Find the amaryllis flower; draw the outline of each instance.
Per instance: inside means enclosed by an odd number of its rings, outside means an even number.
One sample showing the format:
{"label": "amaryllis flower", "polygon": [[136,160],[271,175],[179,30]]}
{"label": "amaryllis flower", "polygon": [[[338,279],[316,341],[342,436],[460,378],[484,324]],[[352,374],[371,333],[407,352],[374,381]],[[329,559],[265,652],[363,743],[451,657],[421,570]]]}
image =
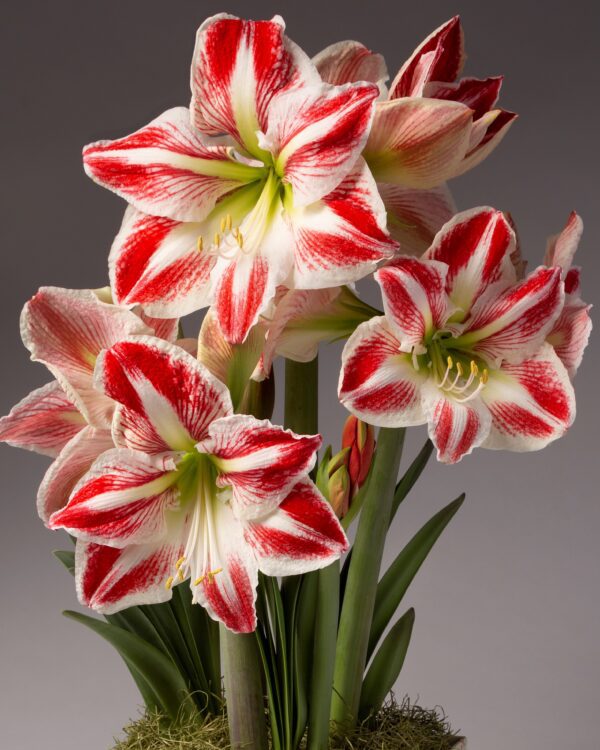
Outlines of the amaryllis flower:
{"label": "amaryllis flower", "polygon": [[339,389],[340,400],[353,414],[373,424],[398,427],[428,423],[430,437],[437,447],[439,460],[454,463],[478,446],[519,451],[538,450],[563,434],[576,415],[574,393],[567,371],[547,339],[562,311],[564,296],[560,268],[540,267],[518,282],[514,264],[515,236],[502,212],[482,207],[458,215],[442,229],[422,260],[403,257],[375,274],[383,295],[385,314],[361,325],[345,346]]}
{"label": "amaryllis flower", "polygon": [[401,68],[387,91],[383,84],[389,77],[382,57],[355,41],[341,42],[330,46],[317,55],[313,60],[323,79],[337,84],[366,79],[378,85],[382,91],[364,155],[376,179],[388,213],[388,230],[402,245],[404,253],[419,254],[427,249],[437,231],[454,213],[452,199],[444,183],[477,165],[498,145],[515,118],[516,114],[495,107],[503,79],[498,76],[484,79],[466,78],[458,80],[465,60],[463,33],[458,15],[437,29],[421,43]]}
{"label": "amaryllis flower", "polygon": [[573,259],[583,232],[583,222],[576,213],[572,212],[563,231],[548,240],[544,263],[549,266],[558,266],[562,269],[565,293],[565,302],[561,314],[547,337],[548,342],[553,346],[557,354],[567,369],[571,378],[575,375],[580,364],[592,329],[592,323],[589,312],[592,306],[582,301],[580,291],[580,269],[572,266]]}
{"label": "amaryllis flower", "polygon": [[43,286],[25,306],[21,318],[21,329],[23,340],[33,360],[44,363],[56,379],[31,393],[13,408],[10,414],[0,419],[0,440],[55,458],[47,472],[38,491],[38,512],[46,523],[51,514],[65,504],[74,485],[101,453],[114,446],[110,432],[114,403],[93,386],[93,373],[96,359],[100,352],[128,335],[156,333],[175,338],[178,322],[169,320],[143,322],[137,315],[127,309],[109,304],[105,290],[72,290]]}
{"label": "amaryllis flower", "polygon": [[111,285],[116,302],[126,305],[141,304],[147,313],[161,318],[183,315],[213,303],[225,338],[240,344],[281,285],[303,289],[326,288],[357,280],[375,269],[377,262],[392,255],[397,245],[386,232],[386,213],[369,170],[360,156],[367,138],[379,89],[368,81],[335,86],[323,82],[307,56],[285,36],[283,20],[244,21],[224,14],[208,19],[198,31],[191,72],[192,107],[171,109],[134,134],[117,140],[94,143],[84,149],[85,170],[93,179],[124,197],[131,205],[110,253]]}
{"label": "amaryllis flower", "polygon": [[321,436],[301,436],[250,416],[234,414],[228,389],[185,350],[152,337],[137,337],[117,344],[100,355],[96,371],[97,383],[111,399],[119,402],[114,418],[113,433],[117,448],[102,455],[76,486],[66,507],[50,517],[51,528],[64,528],[77,537],[76,578],[80,601],[106,614],[136,604],[165,601],[172,596],[172,586],[189,579],[194,601],[203,604],[212,616],[239,633],[254,630],[256,619],[254,602],[259,570],[273,576],[294,574],[323,567],[344,553],[348,543],[331,509],[308,477]]}

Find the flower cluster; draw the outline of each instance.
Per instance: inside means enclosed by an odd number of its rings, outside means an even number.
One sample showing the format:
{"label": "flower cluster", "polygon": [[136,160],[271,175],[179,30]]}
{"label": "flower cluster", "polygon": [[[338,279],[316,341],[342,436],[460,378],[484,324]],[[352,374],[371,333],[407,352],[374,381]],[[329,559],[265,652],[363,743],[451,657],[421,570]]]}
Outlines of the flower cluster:
{"label": "flower cluster", "polygon": [[[457,214],[446,182],[480,163],[500,142],[517,115],[496,107],[502,78],[459,78],[465,58],[461,25],[455,17],[434,32],[415,50],[388,87],[385,60],[356,41],[333,44],[311,60],[285,33],[282,18],[253,22],[222,14],[209,19],[199,28],[191,66],[191,106],[170,109],[130,136],[86,145],[82,155],[87,175],[129,202],[109,256],[110,288],[97,290],[42,289],[25,305],[20,328],[33,360],[44,363],[56,379],[28,396],[0,421],[0,439],[54,458],[37,495],[40,516],[51,529],[63,528],[76,537],[76,583],[80,601],[103,613],[171,598],[173,586],[188,580],[195,600],[233,631],[248,632],[256,627],[255,595],[259,571],[279,577],[324,567],[347,551],[348,542],[331,506],[342,516],[368,472],[374,448],[373,428],[352,418],[347,429],[344,458],[334,466],[327,500],[309,477],[321,440],[318,435],[298,435],[250,414],[252,388],[269,379],[276,355],[303,362],[315,358],[319,343],[347,337],[339,383],[339,400],[367,425],[399,427],[427,423],[440,460],[453,463],[476,447],[536,450],[564,433],[574,419],[575,403],[572,383],[591,329],[588,306],[580,300],[578,270],[570,267],[583,225],[573,213],[564,231],[550,241],[543,264],[526,277],[511,220],[497,209],[479,208]],[[351,284],[373,273],[382,290],[384,316],[360,300]],[[181,338],[179,317],[208,307],[198,340]]]}

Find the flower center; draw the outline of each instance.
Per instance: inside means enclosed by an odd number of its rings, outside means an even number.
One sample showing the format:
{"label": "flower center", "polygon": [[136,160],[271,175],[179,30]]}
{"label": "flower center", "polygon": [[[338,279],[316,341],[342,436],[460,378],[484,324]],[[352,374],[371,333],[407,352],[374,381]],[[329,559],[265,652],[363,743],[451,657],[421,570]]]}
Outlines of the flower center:
{"label": "flower center", "polygon": [[413,355],[413,363],[416,369],[420,369],[420,360],[430,369],[437,386],[456,401],[462,403],[472,400],[482,391],[489,379],[489,372],[483,361],[469,353],[452,347],[455,341],[452,337],[436,339],[430,342],[425,354],[417,356]]}

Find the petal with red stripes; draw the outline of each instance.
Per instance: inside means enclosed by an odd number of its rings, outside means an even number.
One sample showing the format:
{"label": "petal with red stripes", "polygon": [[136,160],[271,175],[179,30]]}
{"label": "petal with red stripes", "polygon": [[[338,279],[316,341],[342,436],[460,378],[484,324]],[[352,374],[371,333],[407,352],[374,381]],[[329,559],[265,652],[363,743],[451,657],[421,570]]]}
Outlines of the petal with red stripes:
{"label": "petal with red stripes", "polygon": [[270,21],[245,21],[224,13],[205,20],[198,30],[191,71],[192,99],[191,107],[193,124],[202,132],[209,135],[231,134],[249,153],[262,155],[257,143],[256,133],[267,129],[269,104],[276,94],[296,88],[306,83],[317,83],[320,79],[308,56],[284,35],[284,23],[278,15]]}
{"label": "petal with red stripes", "polygon": [[575,375],[582,360],[584,351],[588,342],[592,327],[592,323],[589,311],[592,306],[578,300],[569,300],[565,305],[551,332],[546,339],[553,347],[572,379]]}
{"label": "petal with red stripes", "polygon": [[548,238],[546,248],[546,252],[544,260],[544,265],[551,266],[555,265],[560,266],[565,274],[569,271],[572,265],[575,253],[577,249],[583,233],[583,222],[580,216],[574,210],[570,215],[564,228],[560,233]]}
{"label": "petal with red stripes", "polygon": [[567,372],[550,345],[545,344],[535,356],[518,364],[504,364],[500,370],[491,373],[488,383],[481,393],[481,397],[492,415],[492,429],[483,447],[516,451],[539,450],[552,441],[562,436],[575,419],[575,395]]}
{"label": "petal with red stripes", "polygon": [[379,183],[378,188],[387,212],[387,228],[393,238],[400,243],[401,252],[406,255],[421,256],[431,245],[437,232],[458,212],[447,185],[425,190],[414,189],[388,183]]}
{"label": "petal with red stripes", "polygon": [[516,113],[501,109],[491,110],[491,111],[475,122],[472,135],[476,135],[475,142],[470,142],[468,152],[453,176],[459,176],[476,166],[489,156],[501,142],[518,116]]}
{"label": "petal with red stripes", "polygon": [[47,470],[37,492],[37,505],[38,513],[43,521],[47,524],[51,515],[65,506],[75,486],[100,455],[106,451],[115,448],[109,429],[97,429],[90,426],[86,426],[66,444],[56,459]]}
{"label": "petal with red stripes", "polygon": [[307,86],[276,97],[269,108],[269,125],[265,134],[259,137],[260,146],[274,155],[276,170],[293,187],[293,206],[306,206],[322,198],[333,190],[353,168],[366,142],[374,111],[374,102],[378,95],[378,90],[374,84],[360,82],[336,86],[322,83],[318,86]]}
{"label": "petal with red stripes", "polygon": [[348,548],[347,538],[331,507],[308,478],[296,483],[278,508],[272,513],[264,518],[244,523],[244,534],[246,541],[252,548],[258,560],[259,569],[269,576],[285,576],[303,573],[324,567],[339,558]]}
{"label": "petal with red stripes", "polygon": [[128,335],[149,333],[149,329],[134,312],[103,302],[90,290],[72,290],[53,287],[42,287],[24,307],[21,317],[21,336],[33,360],[43,362],[57,379],[77,408],[89,422],[97,426],[109,426],[114,405],[93,387],[92,377],[97,357],[101,351]]}
{"label": "petal with red stripes", "polygon": [[56,457],[64,446],[86,425],[85,419],[57,382],[54,381],[33,391],[12,408],[9,414],[0,419],[0,440],[13,446],[22,448],[46,455]]}
{"label": "petal with red stripes", "polygon": [[535,354],[553,328],[563,307],[564,295],[559,267],[549,269],[541,266],[521,282],[498,295],[482,297],[474,307],[458,340],[458,347],[472,347],[474,351],[494,362],[506,361],[517,363]]}
{"label": "petal with red stripes", "polygon": [[457,78],[461,71],[465,61],[464,40],[462,29],[459,17],[455,16],[430,34],[416,49],[400,70],[390,87],[390,98],[422,95],[424,85],[431,81],[451,82]]}
{"label": "petal with red stripes", "polygon": [[140,337],[120,342],[102,354],[99,360],[96,375],[97,384],[109,396],[120,404],[114,418],[113,433],[116,444],[147,453],[158,453],[166,450],[191,451],[199,440],[206,436],[208,427],[212,421],[233,412],[227,388],[201,364],[182,348],[154,337]]}
{"label": "petal with red stripes", "polygon": [[461,102],[474,111],[474,120],[481,118],[492,109],[498,99],[503,79],[502,75],[484,79],[464,78],[456,83],[442,83],[437,81],[427,84],[422,96]]}
{"label": "petal with red stripes", "polygon": [[374,271],[379,261],[392,258],[398,246],[386,231],[386,214],[374,180],[363,160],[359,159],[354,169],[339,186],[322,200],[307,207],[293,209],[290,213],[290,221],[294,237],[295,264],[292,282],[288,286],[302,289],[313,289],[337,286],[355,281]]}
{"label": "petal with red stripes", "polygon": [[197,445],[199,453],[209,454],[218,471],[217,486],[232,488],[232,504],[235,514],[241,518],[257,518],[270,512],[278,506],[298,479],[309,472],[314,466],[317,451],[322,441],[320,435],[299,435],[272,424],[267,420],[259,420],[249,415],[235,415],[214,421],[209,430],[209,437]]}
{"label": "petal with red stripes", "polygon": [[365,421],[376,426],[395,427],[418,425],[426,421],[421,402],[421,389],[429,376],[429,372],[415,369],[410,355],[400,352],[400,342],[385,317],[375,317],[359,326],[344,347],[338,390],[339,400],[349,411]]}
{"label": "petal with red stripes", "polygon": [[440,329],[454,310],[446,294],[445,285],[448,268],[446,264],[436,261],[422,261],[416,258],[402,257],[376,271],[375,278],[381,288],[385,314],[399,341],[401,352],[425,353],[427,341],[433,332]]}
{"label": "petal with red stripes", "polygon": [[364,153],[365,158],[378,182],[398,183],[408,187],[426,189],[438,186],[457,174],[469,147],[473,117],[472,111],[464,105],[457,102],[416,98],[403,98],[377,103],[373,123]]}
{"label": "petal with red stripes", "polygon": [[167,532],[165,513],[178,506],[178,491],[175,486],[178,475],[173,454],[168,453],[152,456],[124,449],[114,449],[104,453],[76,485],[66,506],[51,516],[48,525],[51,529],[63,528],[79,539],[114,546],[123,547],[132,544],[141,544],[159,539]]}
{"label": "petal with red stripes", "polygon": [[466,314],[475,302],[488,287],[503,289],[516,282],[516,274],[511,258],[516,248],[515,234],[508,220],[502,212],[486,207],[482,207],[461,212],[442,227],[424,258],[443,262],[448,264],[447,289],[452,302]]}
{"label": "petal with red stripes", "polygon": [[462,403],[450,397],[446,397],[435,384],[429,383],[424,392],[424,403],[428,418],[428,435],[436,447],[438,460],[444,463],[456,463],[483,443],[490,431],[491,419],[490,415],[479,399],[475,398],[467,403]]}
{"label": "petal with red stripes", "polygon": [[148,125],[128,136],[112,141],[100,141],[86,146],[83,151],[84,166],[87,174],[95,181],[119,195],[143,212],[180,221],[200,221],[207,216],[221,197],[244,184],[261,178],[263,169],[235,160],[231,154],[231,149],[220,145],[208,145],[190,123],[190,110],[178,106],[163,113]]}
{"label": "petal with red stripes", "polygon": [[178,317],[188,314],[209,304],[211,298],[210,274],[215,262],[214,256],[204,252],[198,241],[204,230],[202,223],[180,223],[169,219],[143,214],[130,207],[125,213],[122,225],[112,245],[109,258],[110,279],[113,296],[118,303],[126,306],[141,305],[147,314],[162,317]]}
{"label": "petal with red stripes", "polygon": [[366,81],[376,84],[382,93],[384,92],[385,84],[389,77],[387,67],[383,56],[370,50],[359,42],[350,40],[335,43],[327,47],[317,54],[312,60],[323,81],[335,85],[360,81]]}

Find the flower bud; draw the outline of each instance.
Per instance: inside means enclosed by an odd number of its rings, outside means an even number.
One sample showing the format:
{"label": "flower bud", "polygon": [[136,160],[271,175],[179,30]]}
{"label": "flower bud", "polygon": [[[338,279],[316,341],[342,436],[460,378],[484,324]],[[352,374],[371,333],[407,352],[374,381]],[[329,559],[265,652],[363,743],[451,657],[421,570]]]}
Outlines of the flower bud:
{"label": "flower bud", "polygon": [[328,464],[327,470],[328,474],[327,484],[329,500],[334,511],[340,519],[344,517],[348,511],[350,502],[351,490],[351,483],[350,478],[346,464],[346,459],[349,451],[345,449],[332,458]]}
{"label": "flower bud", "polygon": [[351,485],[351,496],[353,497],[364,483],[369,472],[375,448],[375,434],[372,426],[351,415],[346,421],[342,435],[342,447],[349,449],[348,456],[346,461]]}

